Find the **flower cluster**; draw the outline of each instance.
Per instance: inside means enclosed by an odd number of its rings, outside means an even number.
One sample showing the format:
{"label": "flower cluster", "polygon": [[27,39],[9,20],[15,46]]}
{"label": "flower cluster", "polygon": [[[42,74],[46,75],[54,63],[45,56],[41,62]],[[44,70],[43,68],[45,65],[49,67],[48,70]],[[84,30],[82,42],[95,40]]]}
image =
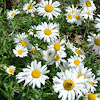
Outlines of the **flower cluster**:
{"label": "flower cluster", "polygon": [[[17,84],[25,80],[24,87],[27,85],[32,85],[33,90],[37,85],[37,88],[41,88],[41,82],[43,86],[44,84],[45,86],[45,81],[50,78],[49,77],[50,70],[46,70],[50,67],[55,66],[54,68],[58,69],[61,71],[56,73],[58,74],[52,78],[54,86],[52,87],[55,92],[59,94],[58,98],[60,98],[63,100],[78,100],[81,96],[85,100],[98,100],[100,99],[100,95],[99,93],[95,94],[93,94],[96,90],[97,84],[100,79],[100,77],[96,79],[96,75],[92,72],[92,69],[87,67],[84,65],[86,57],[85,51],[82,48],[74,46],[75,45],[69,41],[71,40],[62,39],[60,35],[60,29],[59,24],[61,23],[53,23],[51,20],[55,19],[52,17],[58,18],[61,12],[60,8],[57,8],[61,5],[58,1],[52,2],[52,0],[47,1],[41,0],[42,1],[38,4],[37,5],[35,1],[30,0],[30,2],[25,4],[23,7],[23,11],[27,14],[32,14],[36,13],[40,16],[47,17],[49,22],[42,22],[37,24],[39,25],[31,25],[26,34],[25,32],[21,33],[15,34],[13,40],[16,47],[13,50],[14,55],[18,58],[18,57],[22,58],[27,57],[31,54],[32,60],[34,61],[31,61],[31,66],[27,65],[27,67],[22,69],[22,72],[20,72],[16,75],[16,79],[18,80]],[[93,17],[94,13],[92,12],[96,10],[96,9],[95,5],[92,0],[78,0],[80,1],[79,6],[76,7],[75,8],[73,4],[72,7],[66,7],[65,12],[66,10],[66,14],[65,14],[67,22],[72,24],[74,23],[78,25],[81,25],[83,20],[84,22],[88,21],[85,19],[91,20],[95,19]],[[87,46],[92,46],[92,50],[98,55],[100,55],[100,33],[96,35],[97,34],[90,33],[91,37],[89,35],[87,41],[91,43]],[[14,10],[13,11],[7,12],[7,19],[11,20],[12,19],[18,14],[22,12],[17,10],[12,9]],[[32,42],[31,42],[29,37],[30,37],[43,42],[43,43],[47,44],[45,50],[40,47],[38,42],[33,44]],[[7,73],[14,75],[15,68],[13,65],[6,69]],[[97,17],[95,26],[100,32],[100,27],[99,25],[100,19],[98,18]],[[72,51],[74,54],[69,56],[71,57],[67,57],[67,53],[66,50]],[[36,59],[38,59],[38,52],[41,56],[43,61],[38,62]],[[42,62],[45,62],[45,65],[42,66]],[[98,72],[98,77],[99,75],[100,76],[100,69]],[[78,8],[80,7],[81,9]]]}

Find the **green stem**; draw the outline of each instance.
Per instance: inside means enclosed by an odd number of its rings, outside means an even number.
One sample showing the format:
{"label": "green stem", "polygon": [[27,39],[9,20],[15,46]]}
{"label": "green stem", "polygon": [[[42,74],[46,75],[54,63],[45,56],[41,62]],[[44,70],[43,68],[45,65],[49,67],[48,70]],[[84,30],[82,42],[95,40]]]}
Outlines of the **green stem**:
{"label": "green stem", "polygon": [[0,90],[8,99],[8,96],[6,92],[0,88]]}

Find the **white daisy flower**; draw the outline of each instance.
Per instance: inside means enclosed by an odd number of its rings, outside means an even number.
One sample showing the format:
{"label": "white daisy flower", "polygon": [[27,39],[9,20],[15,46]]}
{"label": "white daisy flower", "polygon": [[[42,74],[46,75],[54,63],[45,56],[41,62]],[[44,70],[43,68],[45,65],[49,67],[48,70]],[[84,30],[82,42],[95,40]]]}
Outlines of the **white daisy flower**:
{"label": "white daisy flower", "polygon": [[6,72],[9,74],[14,75],[14,73],[16,66],[15,68],[12,64],[11,66],[7,67]]}
{"label": "white daisy flower", "polygon": [[14,42],[15,43],[17,43],[17,45],[21,45],[25,47],[28,47],[29,45],[29,41],[27,37],[29,36],[24,33],[21,34],[19,34],[15,35]]}
{"label": "white daisy flower", "polygon": [[69,13],[65,14],[67,22],[72,23],[76,22],[75,21],[75,18],[73,14],[71,12],[67,12]]}
{"label": "white daisy flower", "polygon": [[28,37],[29,36],[25,34],[25,32],[21,34],[20,33],[15,35],[14,42],[15,43],[21,43],[22,41],[26,41]]}
{"label": "white daisy flower", "polygon": [[72,57],[68,59],[68,66],[76,68],[78,66],[83,66],[84,65],[83,60],[81,57],[74,56],[70,56]]}
{"label": "white daisy flower", "polygon": [[85,9],[90,10],[94,10],[92,11],[96,10],[95,4],[94,4],[92,0],[80,0],[80,6],[81,6]]}
{"label": "white daisy flower", "polygon": [[13,19],[15,15],[19,14],[21,12],[17,10],[19,9],[14,10],[14,9],[11,11],[7,12],[7,19]]}
{"label": "white daisy flower", "polygon": [[40,52],[42,56],[43,60],[48,61],[50,61],[55,57],[53,56],[57,53],[53,52],[52,52],[48,50],[40,50]]}
{"label": "white daisy flower", "polygon": [[100,15],[98,15],[99,18],[96,18],[95,20],[95,24],[96,22],[95,28],[97,28],[97,31],[100,31],[100,20]]}
{"label": "white daisy flower", "polygon": [[36,52],[41,49],[38,48],[38,44],[34,45],[36,46],[30,45],[29,50],[31,53],[33,58],[35,58],[37,56],[36,53]]}
{"label": "white daisy flower", "polygon": [[93,14],[94,16],[93,10],[83,10],[82,13],[84,18],[86,19],[90,18],[88,19],[93,20]]}
{"label": "white daisy flower", "polygon": [[62,58],[65,58],[66,57],[66,53],[62,51],[58,51],[60,52],[56,52],[58,53],[54,55],[53,58],[48,61],[47,62],[48,65],[51,65],[55,63],[57,68],[58,67],[59,67],[61,62],[64,63],[66,63],[66,60]]}
{"label": "white daisy flower", "polygon": [[77,11],[75,14],[75,22],[77,25],[81,25],[82,23],[83,20],[84,22],[83,13],[82,15],[81,11]]}
{"label": "white daisy flower", "polygon": [[33,3],[33,0],[30,0],[30,2],[24,5],[23,8],[23,9],[26,13],[26,14],[30,13],[33,14],[36,10],[35,6],[36,2],[34,1]]}
{"label": "white daisy flower", "polygon": [[60,15],[61,10],[58,8],[57,7],[61,4],[57,1],[56,1],[52,3],[52,0],[47,1],[41,0],[40,4],[38,4],[39,8],[38,6],[37,11],[39,15],[44,17],[47,16],[49,21],[50,19],[53,20],[53,16],[55,16],[57,19],[58,15]]}
{"label": "white daisy flower", "polygon": [[84,76],[84,79],[86,79],[86,81],[89,81],[90,78],[93,77],[94,74],[93,74],[91,70],[93,69],[88,69],[87,67],[81,66],[79,67],[75,67],[77,68],[72,69],[72,71],[75,71],[77,75],[78,78],[82,76]]}
{"label": "white daisy flower", "polygon": [[21,45],[25,47],[29,47],[30,46],[29,41],[27,38],[26,40],[19,43],[17,44],[20,45]]}
{"label": "white daisy flower", "polygon": [[96,96],[96,100],[100,100],[100,93],[96,93],[95,96]]}
{"label": "white daisy flower", "polygon": [[22,58],[26,56],[27,56],[28,51],[27,48],[26,48],[21,45],[17,45],[15,48],[14,50],[13,48],[13,53],[14,53],[16,57],[21,57]]}
{"label": "white daisy flower", "polygon": [[98,100],[95,95],[96,94],[91,93],[87,93],[87,95],[86,93],[83,99],[84,100]]}
{"label": "white daisy flower", "polygon": [[59,32],[58,28],[55,27],[59,27],[57,25],[59,24],[55,24],[51,23],[47,24],[45,21],[44,23],[41,24],[43,25],[39,25],[36,29],[37,31],[36,32],[38,33],[37,36],[41,41],[43,38],[44,42],[48,42],[49,43],[55,40],[56,38],[57,40],[57,35],[59,38]]}
{"label": "white daisy flower", "polygon": [[99,82],[95,79],[95,75],[93,76],[88,80],[87,81],[86,83],[85,81],[85,86],[86,88],[89,92],[93,92],[93,94],[95,90],[96,92],[97,83]]}
{"label": "white daisy flower", "polygon": [[70,6],[66,7],[66,10],[64,11],[69,12],[74,15],[78,10],[77,8],[79,7],[74,7],[73,3],[72,5],[72,9]]}
{"label": "white daisy flower", "polygon": [[80,48],[73,47],[71,50],[77,55],[75,56],[78,56],[84,59],[85,57],[85,52]]}
{"label": "white daisy flower", "polygon": [[[93,69],[87,69],[89,68],[82,66],[78,66],[80,67],[76,67],[75,69],[72,69],[72,71],[76,72],[78,78],[82,76],[84,77],[84,86],[85,84],[84,88],[85,92],[84,90],[84,94],[89,92],[90,91],[90,87],[87,87],[91,84],[93,83],[89,81],[93,81],[90,79],[94,79],[91,77],[94,77],[94,75],[91,70]],[[86,85],[87,85],[87,86],[86,87]]]}
{"label": "white daisy flower", "polygon": [[83,84],[84,80],[83,82],[83,77],[77,78],[77,75],[76,74],[71,72],[71,71],[66,70],[65,72],[59,72],[58,71],[57,76],[54,77],[53,80],[54,85],[53,88],[56,93],[60,92],[59,93],[59,94],[58,98],[62,98],[62,100],[77,100],[74,98],[80,96],[81,97],[83,95],[81,91],[81,89],[85,86]]}
{"label": "white daisy flower", "polygon": [[72,49],[74,47],[72,42],[71,44],[68,39],[68,41],[64,44],[66,44],[67,48]]}
{"label": "white daisy flower", "polygon": [[97,79],[99,82],[100,80],[100,70],[98,70],[97,75],[98,76],[99,76]]}
{"label": "white daisy flower", "polygon": [[27,68],[25,68],[24,67],[23,72],[21,72],[16,75],[16,78],[19,79],[17,83],[19,83],[23,81],[25,81],[24,86],[26,86],[29,82],[29,85],[32,85],[32,88],[35,88],[35,84],[38,88],[41,88],[41,82],[44,86],[45,84],[45,80],[50,78],[46,75],[45,74],[49,73],[49,69],[48,71],[46,65],[42,66],[40,61],[38,64],[36,60],[35,60],[31,62],[31,66],[27,66]]}
{"label": "white daisy flower", "polygon": [[100,56],[100,32],[98,35],[91,33],[89,34],[92,36],[88,36],[87,42],[88,41],[91,43],[89,44],[87,45],[89,46],[93,46],[92,50],[94,50],[96,54],[99,54]]}
{"label": "white daisy flower", "polygon": [[61,41],[57,39],[56,40],[48,44],[48,47],[47,47],[49,51],[53,52],[56,51],[56,52],[59,51],[64,51],[65,49],[65,40],[63,38]]}

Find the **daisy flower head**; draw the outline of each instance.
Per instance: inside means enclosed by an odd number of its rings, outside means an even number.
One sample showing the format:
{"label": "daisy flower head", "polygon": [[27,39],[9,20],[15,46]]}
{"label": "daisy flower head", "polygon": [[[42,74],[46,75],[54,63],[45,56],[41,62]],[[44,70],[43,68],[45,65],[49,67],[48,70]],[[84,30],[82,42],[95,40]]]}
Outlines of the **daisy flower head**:
{"label": "daisy flower head", "polygon": [[14,42],[14,43],[18,43],[16,44],[21,45],[25,47],[28,47],[29,45],[28,35],[27,35],[24,33],[20,34],[15,35]]}
{"label": "daisy flower head", "polygon": [[14,9],[11,11],[7,12],[7,19],[13,19],[15,15],[19,14],[20,12],[20,10],[19,12],[17,8],[16,10]]}
{"label": "daisy flower head", "polygon": [[95,24],[96,22],[95,28],[97,28],[97,31],[100,31],[100,20],[100,15],[98,15],[99,18],[96,18],[95,20]]}
{"label": "daisy flower head", "polygon": [[93,94],[95,90],[96,91],[97,84],[98,82],[96,78],[95,80],[95,75],[93,75],[90,79],[89,77],[89,81],[88,79],[86,83],[85,81],[85,86],[88,91],[89,92],[93,92]]}
{"label": "daisy flower head", "polygon": [[73,3],[71,8],[70,6],[66,7],[66,10],[64,11],[69,12],[74,15],[76,12],[77,11],[79,10],[77,8],[79,7],[74,7]]}
{"label": "daisy flower head", "polygon": [[57,19],[58,15],[60,15],[61,10],[57,7],[61,4],[57,1],[56,1],[52,3],[52,0],[47,1],[47,0],[46,1],[42,0],[41,0],[40,4],[37,4],[37,7],[38,5],[37,11],[39,15],[44,17],[47,16],[49,21],[50,19],[53,20],[53,16],[55,16]]}
{"label": "daisy flower head", "polygon": [[98,100],[95,95],[96,94],[89,92],[91,93],[86,93],[83,99],[84,100]]}
{"label": "daisy flower head", "polygon": [[82,12],[84,19],[88,19],[89,18],[91,20],[95,19],[93,18],[93,14],[94,16],[93,10],[83,10]]}
{"label": "daisy flower head", "polygon": [[49,43],[55,40],[55,38],[56,40],[58,36],[59,38],[59,32],[58,28],[55,28],[59,26],[57,26],[58,24],[51,23],[47,24],[46,22],[42,23],[41,25],[37,26],[36,30],[37,34],[37,36],[41,41],[43,38],[44,42],[48,42]]}
{"label": "daisy flower head", "polygon": [[38,55],[36,55],[37,51],[41,50],[38,48],[38,44],[34,45],[36,46],[30,45],[29,50],[31,53],[33,58],[34,58]]}
{"label": "daisy flower head", "polygon": [[85,52],[80,48],[73,47],[71,50],[77,55],[75,56],[78,56],[84,59],[85,57]]}
{"label": "daisy flower head", "polygon": [[30,2],[25,4],[23,7],[23,10],[27,13],[25,14],[31,13],[31,14],[35,12],[36,10],[35,6],[36,2],[34,1],[33,3],[33,0],[30,0]]}
{"label": "daisy flower head", "polygon": [[98,35],[91,33],[89,34],[92,36],[88,36],[88,37],[87,41],[91,43],[87,45],[90,46],[88,47],[93,46],[92,50],[94,50],[96,54],[99,54],[100,56],[100,32]]}
{"label": "daisy flower head", "polygon": [[90,88],[87,86],[93,83],[89,81],[91,80],[92,82],[91,78],[92,79],[93,76],[94,78],[94,75],[91,70],[93,69],[87,69],[89,68],[82,66],[78,66],[80,67],[73,68],[72,70],[74,73],[75,71],[77,75],[77,79],[78,78],[82,76],[84,77],[84,85],[85,85],[83,89],[84,91],[85,89],[84,94],[90,92]]}
{"label": "daisy flower head", "polygon": [[7,66],[6,72],[9,74],[14,75],[14,72],[16,67],[12,65],[8,67]]}
{"label": "daisy flower head", "polygon": [[100,93],[96,93],[95,96],[96,96],[96,100],[100,100]]}
{"label": "daisy flower head", "polygon": [[29,82],[29,85],[32,85],[32,88],[35,88],[35,86],[38,86],[36,87],[41,88],[41,82],[44,86],[45,84],[45,80],[50,78],[46,75],[45,74],[49,73],[49,69],[48,71],[46,65],[42,66],[41,63],[41,62],[36,63],[38,62],[35,60],[31,62],[31,66],[27,66],[27,68],[25,68],[24,67],[23,72],[19,72],[16,76],[16,77],[18,80],[17,84],[18,83],[19,83],[23,81],[25,81],[24,86],[26,86]]}
{"label": "daisy flower head", "polygon": [[58,98],[63,98],[60,100],[77,100],[75,98],[79,96],[81,97],[83,95],[81,91],[81,89],[85,86],[83,84],[84,80],[83,82],[83,77],[77,78],[77,75],[76,74],[71,72],[71,71],[66,70],[65,72],[59,72],[58,71],[57,76],[54,77],[53,80],[54,85],[53,86],[54,91],[57,93],[59,92],[59,94]]}
{"label": "daisy flower head", "polygon": [[79,66],[83,66],[84,65],[83,58],[76,56],[70,56],[72,57],[68,59],[68,66],[72,67],[76,68],[75,67]]}
{"label": "daisy flower head", "polygon": [[87,82],[91,77],[93,77],[94,74],[93,74],[91,70],[93,69],[88,69],[87,67],[81,66],[79,67],[77,67],[71,70],[76,71],[77,76],[78,78],[82,76],[84,77],[84,80],[85,78]]}
{"label": "daisy flower head", "polygon": [[76,22],[75,21],[74,15],[70,12],[66,13],[68,14],[65,14],[67,22],[72,23]]}
{"label": "daisy flower head", "polygon": [[21,43],[22,41],[26,41],[28,37],[29,36],[25,34],[25,32],[21,34],[20,33],[15,35],[14,42],[15,43]]}
{"label": "daisy flower head", "polygon": [[40,52],[42,56],[43,60],[48,61],[50,61],[54,58],[55,52],[52,52],[48,50],[40,50]]}
{"label": "daisy flower head", "polygon": [[76,12],[75,15],[75,22],[77,25],[77,26],[82,24],[82,21],[84,21],[84,18],[82,12],[80,10]]}
{"label": "daisy flower head", "polygon": [[17,45],[15,48],[14,50],[13,48],[13,53],[14,53],[16,57],[21,57],[22,58],[26,56],[27,56],[28,51],[26,47],[25,49],[25,47],[21,45]]}
{"label": "daisy flower head", "polygon": [[58,67],[59,67],[61,62],[64,63],[66,63],[66,60],[64,58],[66,57],[66,53],[63,51],[59,51],[58,53],[57,51],[57,55],[56,53],[51,60],[47,61],[47,64],[50,65],[54,64],[55,62],[57,68]]}
{"label": "daisy flower head", "polygon": [[95,11],[96,9],[95,5],[92,0],[79,0],[80,2],[80,6],[84,7],[82,8],[87,10],[91,10]]}
{"label": "daisy flower head", "polygon": [[64,51],[65,49],[65,40],[63,38],[61,41],[58,39],[56,39],[56,40],[48,44],[48,47],[47,47],[49,51],[54,52],[60,51]]}

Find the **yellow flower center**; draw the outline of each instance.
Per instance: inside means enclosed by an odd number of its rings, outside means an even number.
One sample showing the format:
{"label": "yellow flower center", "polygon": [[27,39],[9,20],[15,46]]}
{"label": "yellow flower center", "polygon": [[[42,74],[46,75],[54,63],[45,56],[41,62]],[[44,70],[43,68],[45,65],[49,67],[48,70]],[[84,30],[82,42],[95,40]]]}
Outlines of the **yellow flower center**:
{"label": "yellow flower center", "polygon": [[100,93],[96,96],[99,98],[100,98]]}
{"label": "yellow flower center", "polygon": [[33,8],[32,5],[28,5],[27,7],[28,9],[32,9]]}
{"label": "yellow flower center", "polygon": [[80,55],[82,54],[81,50],[78,49],[74,51],[76,52],[76,53]]}
{"label": "yellow flower center", "polygon": [[10,15],[13,16],[15,15],[15,12],[14,12]]}
{"label": "yellow flower center", "polygon": [[48,5],[45,7],[45,11],[48,12],[52,12],[53,11],[53,7],[50,5]]}
{"label": "yellow flower center", "polygon": [[90,15],[90,9],[87,14]]}
{"label": "yellow flower center", "polygon": [[39,78],[40,76],[40,71],[39,70],[36,70],[32,71],[32,77],[35,78]]}
{"label": "yellow flower center", "polygon": [[74,82],[71,80],[65,80],[63,84],[64,88],[67,90],[72,90],[74,87]]}
{"label": "yellow flower center", "polygon": [[20,37],[19,42],[22,42],[23,39],[21,38]]}
{"label": "yellow flower center", "polygon": [[[78,74],[78,78],[84,75],[82,75],[82,74]],[[84,78],[85,80],[85,77]]]}
{"label": "yellow flower center", "polygon": [[100,39],[95,39],[94,41],[96,45],[100,46]]}
{"label": "yellow flower center", "polygon": [[80,63],[81,62],[77,59],[78,60],[74,60],[74,64],[76,65],[79,65]]}
{"label": "yellow flower center", "polygon": [[81,17],[78,15],[77,15],[74,17],[78,20],[80,20]]}
{"label": "yellow flower center", "polygon": [[22,55],[23,51],[22,50],[18,50],[18,54],[21,55]]}
{"label": "yellow flower center", "polygon": [[89,85],[90,83],[93,87],[93,82],[89,82]]}
{"label": "yellow flower center", "polygon": [[27,44],[25,41],[23,41],[21,42],[22,46],[25,46],[26,48]]}
{"label": "yellow flower center", "polygon": [[9,70],[9,74],[10,72],[12,74],[14,71],[13,67],[12,69],[11,67]]}
{"label": "yellow flower center", "polygon": [[51,33],[52,33],[50,29],[45,29],[44,32],[45,35],[51,35]]}
{"label": "yellow flower center", "polygon": [[76,10],[72,10],[72,13],[76,12],[74,11]]}
{"label": "yellow flower center", "polygon": [[56,58],[53,59],[57,61],[60,59],[59,53],[58,55],[57,53]]}
{"label": "yellow flower center", "polygon": [[35,55],[36,55],[36,49],[34,47],[32,50],[32,54]]}
{"label": "yellow flower center", "polygon": [[96,97],[95,96],[93,93],[89,93],[91,94],[88,94],[88,100],[95,100]]}
{"label": "yellow flower center", "polygon": [[84,75],[80,74],[79,73],[78,78]]}
{"label": "yellow flower center", "polygon": [[67,19],[72,19],[72,16],[70,15],[66,16],[69,18]]}
{"label": "yellow flower center", "polygon": [[91,7],[91,2],[90,1],[86,1],[86,5],[89,7]]}
{"label": "yellow flower center", "polygon": [[55,43],[54,48],[56,50],[60,50],[61,46],[59,43]]}

